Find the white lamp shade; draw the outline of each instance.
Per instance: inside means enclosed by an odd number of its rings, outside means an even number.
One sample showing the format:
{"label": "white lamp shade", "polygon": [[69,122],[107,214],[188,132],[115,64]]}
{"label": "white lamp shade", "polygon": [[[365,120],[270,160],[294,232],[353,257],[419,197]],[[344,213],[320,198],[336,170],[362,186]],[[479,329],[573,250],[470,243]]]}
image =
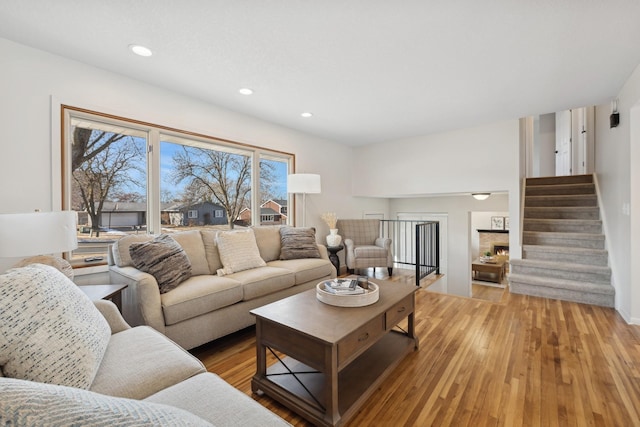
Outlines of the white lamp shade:
{"label": "white lamp shade", "polygon": [[6,258],[31,256],[64,252],[78,248],[76,224],[76,213],[72,211],[61,211],[59,212],[40,212],[13,214],[0,214],[0,257]]}
{"label": "white lamp shade", "polygon": [[297,194],[306,194],[321,193],[321,179],[319,174],[292,174],[287,176],[287,192]]}

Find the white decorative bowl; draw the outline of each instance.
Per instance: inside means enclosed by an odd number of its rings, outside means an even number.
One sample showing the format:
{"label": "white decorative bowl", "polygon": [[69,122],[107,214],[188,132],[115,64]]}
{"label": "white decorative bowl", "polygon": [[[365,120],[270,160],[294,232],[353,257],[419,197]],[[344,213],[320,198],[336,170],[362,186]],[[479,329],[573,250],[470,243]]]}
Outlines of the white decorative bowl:
{"label": "white decorative bowl", "polygon": [[316,284],[316,295],[318,300],[326,304],[342,307],[360,307],[370,305],[378,301],[379,297],[379,286],[371,281],[368,282],[369,289],[362,294],[346,295],[333,294],[325,290],[324,281]]}

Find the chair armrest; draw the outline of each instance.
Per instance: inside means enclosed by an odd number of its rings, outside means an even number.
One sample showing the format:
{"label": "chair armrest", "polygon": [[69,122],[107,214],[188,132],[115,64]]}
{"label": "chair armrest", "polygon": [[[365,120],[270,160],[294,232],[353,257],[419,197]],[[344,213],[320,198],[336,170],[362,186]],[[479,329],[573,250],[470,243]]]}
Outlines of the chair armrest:
{"label": "chair armrest", "polygon": [[110,266],[109,272],[112,283],[124,283],[129,286],[122,291],[122,298],[123,316],[131,326],[137,326],[143,324],[150,326],[163,334],[165,333],[165,326],[160,294],[159,288],[155,277],[130,266],[124,267]]}
{"label": "chair armrest", "polygon": [[125,320],[122,316],[117,307],[113,302],[106,300],[98,300],[93,303],[107,321],[111,329],[112,334],[131,328],[129,324]]}
{"label": "chair armrest", "polygon": [[386,238],[378,237],[375,241],[375,245],[384,248],[388,251],[390,251],[391,247],[392,240],[390,238]]}

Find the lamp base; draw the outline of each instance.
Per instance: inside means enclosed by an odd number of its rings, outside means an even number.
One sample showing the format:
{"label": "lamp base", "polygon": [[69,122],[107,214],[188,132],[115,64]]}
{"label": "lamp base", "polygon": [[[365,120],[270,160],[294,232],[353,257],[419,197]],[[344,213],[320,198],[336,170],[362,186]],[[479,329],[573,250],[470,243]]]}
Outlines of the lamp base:
{"label": "lamp base", "polygon": [[64,259],[60,257],[45,255],[40,256],[36,256],[24,259],[17,263],[14,267],[24,267],[31,264],[42,264],[46,265],[51,266],[57,269],[67,276],[72,281],[74,277],[74,272],[72,267],[69,262]]}

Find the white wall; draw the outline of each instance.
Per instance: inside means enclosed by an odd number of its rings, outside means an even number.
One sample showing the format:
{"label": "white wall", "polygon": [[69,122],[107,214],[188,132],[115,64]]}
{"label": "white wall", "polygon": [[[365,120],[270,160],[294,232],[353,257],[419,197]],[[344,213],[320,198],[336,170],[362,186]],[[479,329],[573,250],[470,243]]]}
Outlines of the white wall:
{"label": "white wall", "polygon": [[618,95],[618,110],[620,114],[620,125],[614,129],[609,127],[609,116],[612,111],[611,104],[607,103],[596,107],[596,138],[595,167],[601,195],[602,213],[604,222],[611,267],[613,271],[613,280],[616,291],[616,307],[627,321],[640,324],[640,268],[638,261],[640,257],[640,227],[638,223],[640,219],[640,173],[637,168],[640,163],[640,105],[640,65],[625,84]]}
{"label": "white wall", "polygon": [[[320,241],[329,229],[319,217],[322,212],[333,211],[343,217],[363,209],[355,206],[366,205],[366,210],[387,210],[387,200],[374,198],[363,203],[352,198],[349,185],[351,150],[346,146],[239,114],[138,81],[41,51],[0,38],[0,55],[2,62],[0,69],[0,127],[3,135],[0,162],[0,213],[14,213],[54,209],[60,205],[59,166],[56,156],[60,146],[59,114],[57,110],[62,103],[236,141],[296,154],[296,171],[322,174],[323,193],[307,196],[307,226],[317,226]],[[0,271],[4,271],[14,260],[0,260]],[[301,215],[301,203],[297,203],[297,217]]]}
{"label": "white wall", "polygon": [[[357,161],[354,166],[352,183],[354,195],[380,197],[415,196],[434,194],[451,194],[465,192],[485,192],[510,191],[517,184],[519,155],[519,120],[510,120],[443,133],[422,136],[356,148],[354,152]],[[402,188],[401,195],[397,190]]]}
{"label": "white wall", "polygon": [[[448,275],[447,287],[448,293],[467,297],[471,297],[471,291],[472,233],[478,234],[472,227],[471,212],[505,212],[510,204],[508,194],[495,194],[483,201],[479,201],[468,195],[391,199],[390,204],[391,217],[395,218],[398,212],[441,213],[447,214],[448,230],[448,245],[447,249],[448,271],[443,273]],[[510,233],[510,253],[511,251],[511,235],[516,233]]]}

